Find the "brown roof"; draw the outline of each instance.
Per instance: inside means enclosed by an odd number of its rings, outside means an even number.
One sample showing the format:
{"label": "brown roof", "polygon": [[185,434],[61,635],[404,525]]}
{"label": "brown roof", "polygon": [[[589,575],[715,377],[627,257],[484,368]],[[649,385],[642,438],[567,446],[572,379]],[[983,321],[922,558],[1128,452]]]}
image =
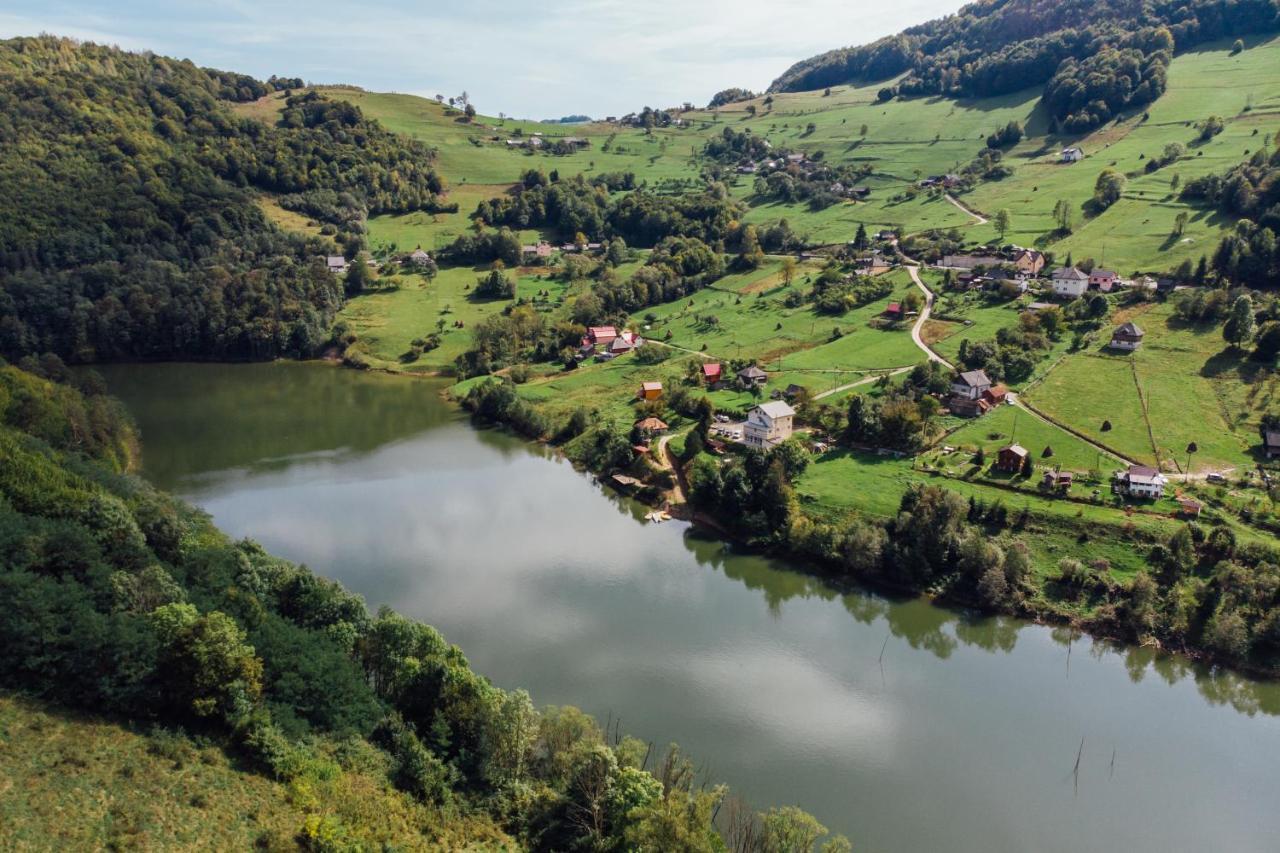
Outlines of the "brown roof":
{"label": "brown roof", "polygon": [[668,425],[658,418],[650,416],[636,422],[635,427],[645,431],[663,431],[667,429]]}
{"label": "brown roof", "polygon": [[661,382],[643,382],[641,388],[646,391],[654,390],[661,391],[663,386]]}

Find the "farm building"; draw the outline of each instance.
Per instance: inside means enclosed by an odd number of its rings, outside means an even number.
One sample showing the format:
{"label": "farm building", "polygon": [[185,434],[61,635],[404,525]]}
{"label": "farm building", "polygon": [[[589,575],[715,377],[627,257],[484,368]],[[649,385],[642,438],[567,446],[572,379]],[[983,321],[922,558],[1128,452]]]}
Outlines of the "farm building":
{"label": "farm building", "polygon": [[1110,348],[1119,350],[1132,351],[1136,350],[1140,347],[1145,332],[1133,322],[1126,322],[1115,329],[1109,344]]}
{"label": "farm building", "polygon": [[1191,518],[1197,518],[1201,513],[1203,506],[1200,502],[1190,498],[1183,496],[1178,498],[1181,516]]}
{"label": "farm building", "polygon": [[772,401],[757,406],[751,409],[743,429],[743,442],[749,446],[761,449],[769,449],[791,437],[793,431],[794,409],[784,401]]}
{"label": "farm building", "polygon": [[432,261],[431,255],[419,247],[408,256],[408,260],[411,265],[418,266],[428,266]]}
{"label": "farm building", "polygon": [[1011,473],[1019,473],[1029,455],[1027,449],[1015,443],[999,448],[996,466],[998,470]]}
{"label": "farm building", "polygon": [[738,372],[737,377],[741,385],[745,387],[756,387],[766,385],[768,378],[768,374],[758,366],[752,365]]}
{"label": "farm building", "polygon": [[898,302],[890,302],[883,313],[887,317],[894,320],[898,320],[902,318],[904,313],[902,305]]}
{"label": "farm building", "polygon": [[1280,454],[1280,431],[1272,430],[1265,430],[1263,438],[1263,445],[1266,458],[1271,459]]}
{"label": "farm building", "polygon": [[655,400],[661,398],[663,391],[663,386],[661,382],[651,381],[642,383],[638,393],[638,397],[643,400]]}
{"label": "farm building", "polygon": [[1074,267],[1066,267],[1054,271],[1052,278],[1052,284],[1055,295],[1072,298],[1076,298],[1084,295],[1088,288],[1089,282],[1089,276]]}
{"label": "farm building", "polygon": [[993,267],[998,266],[1006,262],[1004,258],[992,255],[945,255],[938,265],[945,268],[964,269],[973,269],[979,267]]}
{"label": "farm building", "polygon": [[1051,490],[1064,492],[1068,490],[1073,483],[1074,477],[1073,473],[1069,472],[1050,470],[1046,470],[1042,478],[1042,484],[1044,488]]}
{"label": "farm building", "polygon": [[714,385],[720,382],[722,378],[722,367],[720,363],[706,363],[702,365],[702,373],[705,382],[710,385]]}
{"label": "farm building", "polygon": [[342,274],[346,272],[349,266],[347,260],[342,256],[328,256],[326,259],[326,265],[329,272],[335,274]]}
{"label": "farm building", "polygon": [[608,347],[608,351],[616,356],[624,354],[631,351],[643,343],[643,339],[639,338],[633,333],[624,331],[611,342]]}
{"label": "farm building", "polygon": [[589,327],[586,335],[585,342],[595,346],[607,346],[620,336],[614,326],[601,326],[599,327]]}
{"label": "farm building", "polygon": [[1117,472],[1114,487],[1117,492],[1134,498],[1151,499],[1158,499],[1163,497],[1164,489],[1168,479],[1156,469],[1148,466],[1130,465],[1126,471]]}
{"label": "farm building", "polygon": [[1068,147],[1061,151],[1059,157],[1059,161],[1065,163],[1073,163],[1082,160],[1085,156],[1083,151],[1078,147]]}
{"label": "farm building", "polygon": [[1096,287],[1103,292],[1108,292],[1118,283],[1118,275],[1115,271],[1096,268],[1090,272],[1088,281],[1090,287]]}

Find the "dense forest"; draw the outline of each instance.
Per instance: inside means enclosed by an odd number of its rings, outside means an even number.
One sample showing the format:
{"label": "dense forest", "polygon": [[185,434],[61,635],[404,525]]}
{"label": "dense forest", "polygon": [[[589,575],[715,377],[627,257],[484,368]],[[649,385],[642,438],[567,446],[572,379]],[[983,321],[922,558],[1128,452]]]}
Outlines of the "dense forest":
{"label": "dense forest", "polygon": [[[440,208],[442,186],[431,149],[389,133],[348,104],[287,92],[298,80],[259,81],[149,54],[43,37],[0,42],[0,182],[7,190],[0,217],[0,352],[10,357],[51,351],[73,361],[168,357],[237,359],[310,354],[323,344],[343,291],[323,263],[324,254],[354,255],[363,242],[364,219],[370,213]],[[278,203],[320,221],[326,236],[306,239],[278,230],[264,215],[254,196],[262,192],[276,194]],[[226,100],[248,101],[278,89],[289,94],[277,126],[236,116]]]}
{"label": "dense forest", "polygon": [[[501,846],[506,832],[527,849],[713,851],[748,838],[757,845],[817,826],[803,811],[782,808],[759,816],[734,806],[735,821],[712,825],[726,791],[703,780],[675,750],[660,759],[645,743],[602,728],[574,707],[536,709],[526,692],[500,690],[470,668],[464,656],[435,630],[385,609],[370,615],[361,599],[248,541],[230,542],[203,515],[126,472],[136,452],[134,430],[123,408],[105,396],[93,375],[71,374],[55,356],[23,363],[42,375],[0,364],[0,601],[0,688],[144,725],[160,725],[216,743],[256,772],[289,781],[316,806],[294,840],[313,850]],[[848,850],[840,838],[829,850]]]}
{"label": "dense forest", "polygon": [[881,97],[928,95],[959,97],[989,97],[1047,83],[1046,100],[1051,115],[1065,132],[1079,132],[1098,125],[1120,109],[1147,103],[1163,92],[1165,68],[1172,50],[1185,50],[1215,39],[1280,30],[1280,8],[1274,0],[1158,0],[1149,4],[1133,0],[978,0],[955,13],[865,45],[834,50],[795,64],[773,83],[769,91],[804,91],[850,82],[869,83],[904,75],[895,87],[887,87]]}

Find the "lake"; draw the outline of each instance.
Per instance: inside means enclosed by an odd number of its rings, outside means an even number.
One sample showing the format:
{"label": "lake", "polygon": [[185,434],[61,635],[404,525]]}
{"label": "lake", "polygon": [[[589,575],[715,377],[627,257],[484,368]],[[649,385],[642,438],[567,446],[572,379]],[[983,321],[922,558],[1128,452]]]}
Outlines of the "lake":
{"label": "lake", "polygon": [[677,741],[708,774],[758,806],[799,804],[864,851],[1275,851],[1280,844],[1280,686],[1197,667],[1185,659],[1099,643],[1014,619],[975,617],[917,600],[839,592],[782,561],[741,553],[678,522],[647,524],[643,508],[619,498],[553,455],[497,431],[478,431],[439,397],[440,384],[306,363],[244,365],[131,365],[100,370],[142,426],[145,476],[207,510],[228,534],[252,538],[363,595],[373,609],[384,604],[436,626],[463,649],[474,667],[505,688],[526,687],[537,704],[575,704],[658,746]]}

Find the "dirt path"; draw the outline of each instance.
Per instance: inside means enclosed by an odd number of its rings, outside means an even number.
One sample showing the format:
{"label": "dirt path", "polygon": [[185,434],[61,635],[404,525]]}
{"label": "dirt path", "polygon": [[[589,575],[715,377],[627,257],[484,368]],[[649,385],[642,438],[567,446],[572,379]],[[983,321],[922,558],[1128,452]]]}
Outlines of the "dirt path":
{"label": "dirt path", "polygon": [[961,211],[974,218],[975,221],[968,224],[973,225],[980,225],[987,224],[989,220],[977,212],[969,208],[962,203],[950,194],[944,194],[945,199]]}
{"label": "dirt path", "polygon": [[857,381],[836,387],[814,395],[812,399],[816,400],[825,398],[856,387],[875,382],[883,376],[896,376],[914,369],[911,367],[900,367],[890,371],[873,374],[865,377]]}
{"label": "dirt path", "polygon": [[683,470],[674,452],[669,446],[669,442],[676,436],[668,433],[659,439],[656,460],[661,467],[673,473],[675,485],[668,495],[668,501],[671,505],[688,503],[688,488]]}
{"label": "dirt path", "polygon": [[918,263],[913,261],[905,266],[915,285],[921,290],[925,298],[924,304],[911,331],[912,339],[916,346],[923,351],[930,360],[941,364],[947,368],[954,369],[952,364],[935,351],[925,344],[920,334],[925,322],[929,319],[933,308],[935,298],[933,293],[924,283],[918,273]]}

